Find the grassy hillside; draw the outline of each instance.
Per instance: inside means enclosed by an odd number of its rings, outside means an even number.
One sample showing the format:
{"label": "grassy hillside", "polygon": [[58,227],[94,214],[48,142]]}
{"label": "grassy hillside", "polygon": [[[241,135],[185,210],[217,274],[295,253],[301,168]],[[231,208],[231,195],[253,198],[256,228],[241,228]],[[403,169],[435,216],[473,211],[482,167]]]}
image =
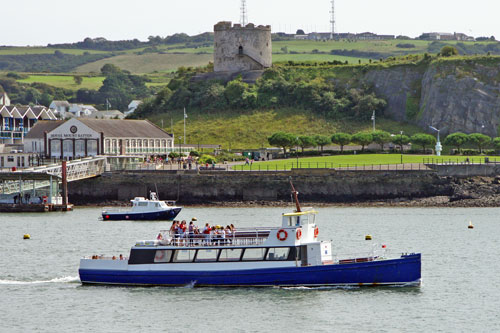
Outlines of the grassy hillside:
{"label": "grassy hillside", "polygon": [[25,83],[32,83],[36,82],[48,84],[52,86],[62,88],[74,90],[82,89],[83,88],[88,89],[92,89],[96,90],[100,88],[105,77],[89,77],[83,76],[82,79],[83,79],[82,84],[78,85],[74,82],[73,75],[46,75],[40,74],[38,75],[31,75],[26,79],[17,80],[18,82]]}
{"label": "grassy hillside", "polygon": [[211,61],[213,61],[213,54],[170,54],[148,53],[143,55],[129,54],[121,55],[86,64],[76,68],[74,72],[84,73],[99,72],[104,64],[111,63],[123,69],[136,73],[171,72],[182,66],[187,67],[192,67],[205,66]]}
{"label": "grassy hillside", "polygon": [[[320,134],[329,136],[338,131],[343,131],[352,133],[364,130],[371,130],[371,122],[362,123],[351,121],[334,121],[297,109],[278,109],[276,110],[260,110],[245,112],[238,111],[230,112],[205,112],[198,110],[187,110],[186,130],[187,142],[193,144],[203,143],[208,144],[220,144],[225,148],[257,148],[268,145],[267,138],[277,131],[284,131],[294,133],[298,135],[311,135]],[[160,126],[163,119],[163,126],[167,132],[171,132],[171,118],[173,122],[173,130],[177,141],[183,134],[183,111],[179,110],[168,113],[149,117],[149,119]],[[377,123],[377,129],[382,129],[396,134],[401,130],[410,135],[421,131],[418,127],[399,123],[388,119],[379,119]]]}

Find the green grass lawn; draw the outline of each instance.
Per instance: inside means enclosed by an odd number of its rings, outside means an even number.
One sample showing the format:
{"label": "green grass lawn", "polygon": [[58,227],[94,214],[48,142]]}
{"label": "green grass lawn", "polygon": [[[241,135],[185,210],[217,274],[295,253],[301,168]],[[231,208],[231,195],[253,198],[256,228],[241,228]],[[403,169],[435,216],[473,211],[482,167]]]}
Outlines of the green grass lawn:
{"label": "green grass lawn", "polygon": [[83,88],[96,90],[100,88],[105,77],[90,77],[82,76],[83,80],[81,85],[78,85],[74,82],[73,75],[48,75],[40,74],[38,75],[31,75],[26,79],[18,80],[18,82],[25,83],[31,83],[38,82],[47,84],[53,86],[67,89],[76,90]]}
{"label": "green grass lawn", "polygon": [[[267,138],[275,132],[280,131],[290,132],[299,135],[311,135],[320,134],[330,136],[338,131],[353,133],[372,129],[371,120],[364,123],[352,121],[338,121],[325,118],[311,112],[300,109],[286,108],[271,110],[237,111],[239,110],[221,112],[213,111],[187,110],[188,118],[186,124],[186,130],[187,142],[191,144],[221,144],[223,149],[258,148],[268,146]],[[171,118],[174,124],[174,133],[178,138],[183,132],[183,110],[178,110],[152,116],[148,119],[160,126],[163,119],[164,128],[171,133]],[[401,129],[408,135],[422,132],[417,126],[402,124],[392,120],[380,118],[377,121],[377,128],[398,134]]]}
{"label": "green grass lawn", "polygon": [[82,65],[76,68],[75,71],[81,73],[87,73],[94,72],[98,73],[104,64],[111,63],[121,68],[138,74],[143,73],[151,73],[156,71],[163,72],[171,72],[182,66],[189,67],[205,66],[211,61],[213,61],[213,54],[168,54],[148,53],[143,55],[131,54],[126,54],[113,57]]}
{"label": "green grass lawn", "polygon": [[53,54],[57,50],[61,51],[62,53],[76,55],[81,55],[86,52],[93,54],[109,53],[106,51],[91,50],[75,49],[61,49],[42,47],[15,47],[5,46],[0,48],[0,55],[12,55],[35,54]]}
{"label": "green grass lawn", "polygon": [[[369,170],[373,164],[374,166],[385,165],[393,165],[401,163],[401,154],[359,154],[357,155],[341,155],[318,157],[307,157],[298,159],[298,164],[300,168],[319,168],[358,167],[364,167]],[[297,159],[293,157],[293,151],[290,159],[260,162],[254,162],[252,166],[239,165],[234,167],[237,170],[248,170],[252,169],[269,170],[289,170],[293,167],[297,168]],[[443,156],[439,157],[430,155],[411,155],[403,154],[403,164],[412,164],[434,162],[438,163],[445,162],[464,162],[467,156]],[[469,159],[471,163],[484,163],[484,156],[471,156]],[[490,161],[500,161],[500,157],[489,157]]]}

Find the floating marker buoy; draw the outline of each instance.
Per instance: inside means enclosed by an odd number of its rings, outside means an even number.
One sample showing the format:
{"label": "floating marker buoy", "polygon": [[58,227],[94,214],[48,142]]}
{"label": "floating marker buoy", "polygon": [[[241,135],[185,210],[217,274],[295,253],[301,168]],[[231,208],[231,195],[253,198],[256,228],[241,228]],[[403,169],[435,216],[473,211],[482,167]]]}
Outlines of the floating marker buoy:
{"label": "floating marker buoy", "polygon": [[24,240],[29,239],[31,238],[30,234],[24,234],[23,239],[26,239]]}
{"label": "floating marker buoy", "polygon": [[368,234],[368,235],[365,236],[365,240],[372,240],[372,236]]}
{"label": "floating marker buoy", "polygon": [[473,229],[474,228],[474,224],[473,226],[472,221],[470,221],[468,227],[468,229]]}

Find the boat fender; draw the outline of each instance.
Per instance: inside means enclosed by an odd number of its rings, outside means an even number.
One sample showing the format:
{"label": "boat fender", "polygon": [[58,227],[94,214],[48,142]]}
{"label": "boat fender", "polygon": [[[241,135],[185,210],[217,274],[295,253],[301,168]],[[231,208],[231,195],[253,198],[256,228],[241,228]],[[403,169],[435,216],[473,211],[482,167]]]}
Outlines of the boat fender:
{"label": "boat fender", "polygon": [[302,235],[302,231],[299,227],[299,229],[297,229],[296,234],[296,239],[299,240],[300,240]]}
{"label": "boat fender", "polygon": [[283,229],[280,229],[277,234],[277,236],[278,240],[283,241],[285,241],[287,239],[288,235],[287,231]]}
{"label": "boat fender", "polygon": [[314,238],[317,238],[319,234],[319,228],[317,227],[315,227],[314,232]]}

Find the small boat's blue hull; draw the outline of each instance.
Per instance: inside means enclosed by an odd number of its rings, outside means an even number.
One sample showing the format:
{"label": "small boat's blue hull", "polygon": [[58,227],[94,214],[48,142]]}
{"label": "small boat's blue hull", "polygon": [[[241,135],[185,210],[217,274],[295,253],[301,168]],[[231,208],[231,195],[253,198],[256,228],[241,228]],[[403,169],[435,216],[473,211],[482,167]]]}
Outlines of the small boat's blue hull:
{"label": "small boat's blue hull", "polygon": [[170,208],[166,210],[150,212],[133,213],[131,212],[122,212],[118,213],[112,212],[103,212],[102,215],[103,220],[107,221],[118,220],[145,220],[149,221],[156,220],[165,220],[170,221],[174,219],[178,215],[182,208],[178,207],[179,208]]}
{"label": "small boat's blue hull", "polygon": [[79,269],[80,279],[83,284],[102,284],[156,286],[181,286],[191,284],[195,286],[346,286],[351,285],[362,286],[419,284],[421,277],[421,254],[411,254],[397,259],[372,261],[360,263],[338,264],[303,267],[295,267],[243,270],[205,271],[145,271],[123,270],[95,270]]}

